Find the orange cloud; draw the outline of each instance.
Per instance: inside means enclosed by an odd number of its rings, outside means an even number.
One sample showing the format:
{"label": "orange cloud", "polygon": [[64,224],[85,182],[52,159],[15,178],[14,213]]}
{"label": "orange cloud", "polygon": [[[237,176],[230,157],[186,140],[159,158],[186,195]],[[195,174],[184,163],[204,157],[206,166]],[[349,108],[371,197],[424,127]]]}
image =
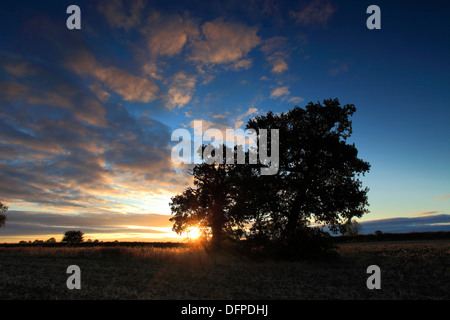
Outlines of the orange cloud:
{"label": "orange cloud", "polygon": [[285,86],[276,88],[274,90],[273,89],[270,95],[271,98],[274,99],[284,96],[286,96],[290,94],[289,88],[288,86]]}
{"label": "orange cloud", "polygon": [[9,74],[13,75],[18,78],[36,74],[38,72],[38,68],[34,66],[30,63],[26,61],[15,61],[5,65],[4,64],[4,68]]}
{"label": "orange cloud", "polygon": [[213,21],[204,23],[201,29],[204,38],[192,44],[192,51],[189,60],[207,66],[225,64],[231,64],[238,67],[249,67],[249,60],[245,58],[251,50],[260,44],[261,40],[257,33],[257,28],[253,27],[249,27],[239,23],[234,23],[226,22],[221,19],[217,19]]}
{"label": "orange cloud", "polygon": [[26,86],[15,82],[2,82],[0,92],[3,100],[10,101],[17,101],[21,100],[30,105],[41,105],[50,106],[67,110],[71,112],[78,120],[97,126],[106,126],[106,111],[102,105],[94,99],[84,95],[79,89],[62,84],[58,85],[54,88],[45,90]]}
{"label": "orange cloud", "polygon": [[147,79],[136,76],[125,70],[113,66],[111,67],[104,67],[96,61],[95,57],[85,50],[80,50],[77,54],[70,59],[67,64],[73,71],[80,75],[84,75],[92,77],[96,80],[102,82],[106,87],[122,96],[123,99],[127,101],[148,102],[156,100],[159,89],[157,85]]}
{"label": "orange cloud", "polygon": [[173,56],[181,52],[190,39],[191,40],[199,37],[199,31],[195,22],[190,17],[183,17],[175,15],[166,16],[154,11],[150,16],[146,25],[139,30],[146,36],[146,42],[151,57],[154,58],[160,56]]}
{"label": "orange cloud", "polygon": [[411,216],[421,216],[425,217],[435,214],[439,213],[439,211],[425,211],[427,212],[423,212],[413,213],[409,215]]}
{"label": "orange cloud", "polygon": [[99,11],[105,15],[109,23],[112,27],[119,28],[123,28],[127,30],[138,25],[141,20],[141,10],[146,6],[142,0],[137,0],[132,2],[130,7],[129,14],[127,14],[122,1],[119,0],[100,1],[98,7]]}
{"label": "orange cloud", "polygon": [[187,104],[192,98],[195,87],[196,82],[196,78],[193,76],[187,76],[184,72],[180,72],[173,76],[171,85],[168,91],[168,99],[167,104],[170,109],[176,108],[180,108]]}
{"label": "orange cloud", "polygon": [[287,47],[287,38],[278,36],[275,36],[264,41],[264,45],[260,48],[267,56],[267,60],[272,66],[272,73],[282,73],[290,68],[285,60],[288,60],[290,55],[290,51]]}
{"label": "orange cloud", "polygon": [[296,23],[304,26],[319,25],[325,26],[334,13],[335,9],[331,3],[327,1],[321,0],[314,0],[303,6],[302,10],[297,12],[293,11],[290,12],[291,17],[294,18]]}

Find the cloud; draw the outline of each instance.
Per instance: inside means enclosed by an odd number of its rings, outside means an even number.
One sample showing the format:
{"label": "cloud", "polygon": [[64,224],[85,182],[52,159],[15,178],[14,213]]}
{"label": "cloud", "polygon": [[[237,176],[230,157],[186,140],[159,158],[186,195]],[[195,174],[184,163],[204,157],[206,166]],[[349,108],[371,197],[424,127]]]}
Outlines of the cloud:
{"label": "cloud", "polygon": [[361,229],[361,234],[367,234],[372,233],[376,230],[380,230],[384,232],[395,233],[417,232],[438,231],[450,231],[450,215],[446,214],[434,214],[433,210],[433,214],[414,217],[402,217],[382,219],[367,221],[360,221]]}
{"label": "cloud", "polygon": [[349,65],[346,63],[337,63],[336,61],[337,66],[336,67],[329,70],[330,75],[335,76],[341,73],[348,72],[349,68]]}
{"label": "cloud", "polygon": [[8,222],[2,230],[2,237],[21,237],[51,235],[62,236],[65,231],[70,230],[82,230],[88,237],[89,234],[104,235],[120,233],[147,234],[157,234],[170,233],[172,224],[168,219],[172,216],[148,213],[139,214],[123,213],[95,213],[73,214],[58,214],[43,212],[17,211],[8,211]]}
{"label": "cloud", "polygon": [[[122,105],[121,102],[146,102],[154,101],[162,96],[158,87],[149,79],[136,75],[124,68],[100,61],[89,51],[82,35],[64,31],[52,20],[46,17],[26,23],[28,33],[38,41],[45,50],[29,47],[25,56],[1,52],[0,70],[5,70],[0,87],[0,148],[2,155],[0,162],[0,198],[15,208],[63,213],[74,212],[84,213],[95,209],[99,214],[123,209],[129,212],[142,212],[150,207],[157,212],[168,212],[168,198],[175,192],[179,192],[192,182],[185,172],[176,172],[170,161],[170,132],[167,126],[135,110],[132,103]],[[51,64],[47,62],[49,51],[52,57]]]}
{"label": "cloud", "polygon": [[245,116],[248,116],[254,114],[258,112],[258,109],[256,108],[249,108],[247,112],[246,111]]}
{"label": "cloud", "polygon": [[449,199],[450,197],[450,195],[443,195],[445,196],[440,196],[435,198],[434,200],[442,200]]}
{"label": "cloud", "polygon": [[290,97],[287,101],[291,103],[297,104],[304,101],[304,98],[295,96],[296,97]]}
{"label": "cloud", "polygon": [[290,58],[290,50],[287,46],[287,37],[275,36],[264,41],[264,44],[261,49],[267,57],[266,59],[272,66],[271,72],[280,74],[289,69],[289,67],[286,61]]}
{"label": "cloud", "polygon": [[163,76],[161,74],[161,69],[160,69],[156,60],[148,60],[146,57],[142,59],[144,62],[141,63],[141,68],[144,75],[149,76],[154,79],[157,80],[163,80]]}
{"label": "cloud", "polygon": [[128,31],[130,29],[140,24],[141,20],[141,12],[145,5],[143,0],[131,1],[130,7],[127,13],[122,0],[111,0],[107,1],[103,1],[99,2],[98,7],[99,11],[104,14],[112,28],[122,28]]}
{"label": "cloud", "polygon": [[[44,76],[56,78],[58,73],[60,80],[68,83],[70,78],[64,68],[66,68],[85,78],[84,80],[93,81],[86,86],[93,85],[116,93],[121,96],[123,100],[133,102],[150,102],[158,99],[159,88],[155,83],[148,79],[135,75],[126,69],[104,64],[95,57],[90,51],[82,34],[78,33],[68,33],[55,21],[45,17],[40,19],[34,18],[27,22],[26,26],[34,37],[41,43],[41,47],[49,47],[53,57],[52,66],[44,66],[48,69]],[[33,61],[44,61],[49,57],[41,57],[43,53],[38,50],[34,53],[32,48],[26,55],[30,57],[34,56]],[[82,87],[81,85],[70,79],[72,86]],[[40,76],[45,74],[41,71]]]}
{"label": "cloud", "polygon": [[270,96],[270,98],[275,99],[281,98],[282,101],[286,101],[290,103],[297,104],[305,100],[301,97],[295,96],[290,96],[289,86],[281,86],[283,87],[278,87],[272,90]]}
{"label": "cloud", "polygon": [[195,88],[196,80],[195,76],[188,76],[185,72],[181,71],[172,77],[170,86],[168,90],[168,99],[167,104],[170,109],[176,108],[180,108],[186,105],[192,98]]}
{"label": "cloud", "polygon": [[439,211],[426,211],[422,212],[414,213],[410,214],[410,216],[428,216],[439,213]]}
{"label": "cloud", "polygon": [[147,79],[138,77],[125,70],[114,67],[105,68],[99,67],[94,70],[93,75],[95,77],[101,81],[110,89],[122,96],[123,99],[127,101],[148,102],[156,100],[159,89],[157,85]]}
{"label": "cloud", "polygon": [[273,64],[272,72],[277,73],[282,73],[287,70],[288,70],[288,65],[282,57],[279,57],[275,55],[272,56],[267,59]]}
{"label": "cloud", "polygon": [[[2,153],[0,164],[0,198],[9,201],[16,201],[31,204],[36,208],[65,212],[75,210],[83,212],[93,207],[100,212],[115,210],[122,206],[129,209],[134,206],[124,204],[137,197],[134,203],[139,203],[133,210],[142,211],[142,206],[139,202],[145,197],[151,198],[169,190],[176,192],[190,183],[183,173],[176,174],[171,164],[169,148],[170,134],[168,127],[157,121],[145,116],[136,119],[119,105],[108,103],[107,108],[93,97],[91,90],[95,91],[99,88],[81,89],[61,81],[57,84],[45,74],[37,74],[41,81],[48,85],[39,89],[14,82],[6,82],[0,85],[0,149]],[[102,111],[96,115],[97,107]]]}
{"label": "cloud", "polygon": [[[247,112],[240,114],[239,113],[233,121],[234,123],[234,128],[237,129],[243,126],[244,122],[242,120],[254,114],[256,114],[260,111],[256,108],[252,107],[248,109]],[[241,141],[240,143],[242,143]]]}
{"label": "cloud", "polygon": [[222,19],[217,19],[213,21],[204,23],[201,28],[202,34],[202,39],[193,43],[189,60],[194,62],[202,66],[228,65],[236,69],[247,68],[250,66],[250,61],[246,55],[262,41],[257,34],[257,28],[248,26],[234,22],[226,22]]}
{"label": "cloud", "polygon": [[90,89],[96,96],[101,102],[107,102],[109,99],[111,95],[106,91],[102,88],[101,89],[101,84],[98,83],[98,82],[93,84],[89,87]]}
{"label": "cloud", "polygon": [[56,84],[53,86],[49,84],[46,89],[38,85],[34,86],[28,86],[15,82],[3,82],[0,86],[0,92],[1,96],[0,101],[13,103],[20,101],[26,104],[36,106],[44,106],[57,108],[65,110],[73,114],[76,119],[97,126],[106,126],[106,110],[98,101],[87,95],[80,89],[64,83]]}
{"label": "cloud", "polygon": [[[39,70],[36,66],[29,62],[16,57],[16,59],[8,62],[10,63],[5,63],[3,66],[6,72],[18,78],[20,78],[30,76],[37,74]],[[0,55],[1,57],[4,62],[7,58],[2,55]]]}
{"label": "cloud", "polygon": [[160,56],[166,56],[171,57],[177,54],[179,54],[188,43],[198,38],[200,33],[196,22],[188,16],[183,17],[177,14],[169,15],[164,15],[158,12],[152,12],[147,21],[146,25],[140,29],[141,33],[145,36],[145,41],[151,58],[156,58]]}
{"label": "cloud", "polygon": [[[123,109],[111,110],[110,128],[86,126],[81,123],[67,120],[54,120],[42,115],[36,118],[36,123],[29,123],[26,118],[22,124],[17,117],[11,117],[17,125],[8,127],[2,118],[0,122],[0,142],[1,150],[7,152],[11,157],[2,156],[0,164],[0,198],[9,201],[20,201],[34,205],[41,209],[62,212],[74,210],[81,212],[88,211],[95,207],[98,212],[106,212],[123,207],[130,211],[141,211],[146,205],[142,201],[146,198],[151,199],[168,191],[177,192],[188,185],[190,181],[182,171],[176,175],[170,161],[170,151],[167,144],[170,140],[169,129],[157,121],[148,118],[135,121]],[[135,205],[128,205],[132,199]]]}
{"label": "cloud", "polygon": [[290,11],[290,16],[294,19],[296,24],[307,26],[316,26],[314,25],[326,26],[328,22],[334,13],[335,9],[331,3],[327,1],[321,0],[313,0],[308,3],[298,12],[294,11]]}
{"label": "cloud", "polygon": [[282,86],[284,87],[280,87],[273,89],[270,95],[270,98],[274,99],[279,98],[284,96],[288,96],[290,94],[289,87],[290,86]]}
{"label": "cloud", "polygon": [[76,55],[72,56],[67,63],[67,66],[77,74],[90,77],[97,81],[100,81],[104,86],[122,96],[125,101],[146,102],[150,102],[156,100],[158,96],[159,88],[157,85],[148,79],[139,77],[132,74],[129,71],[115,67],[116,66],[105,67],[98,63],[94,56],[85,50],[83,49],[78,51]]}

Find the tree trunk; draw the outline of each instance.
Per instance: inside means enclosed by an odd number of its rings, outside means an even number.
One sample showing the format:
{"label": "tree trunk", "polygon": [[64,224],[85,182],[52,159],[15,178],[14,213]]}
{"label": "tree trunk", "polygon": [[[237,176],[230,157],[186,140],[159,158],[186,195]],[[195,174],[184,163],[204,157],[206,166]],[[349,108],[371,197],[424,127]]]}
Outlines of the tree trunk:
{"label": "tree trunk", "polygon": [[223,230],[225,223],[224,213],[222,211],[222,207],[220,203],[217,203],[213,211],[211,222],[212,242],[212,244],[216,246],[220,246],[222,244],[223,240]]}
{"label": "tree trunk", "polygon": [[293,204],[288,216],[288,220],[286,228],[287,228],[286,233],[289,242],[294,236],[296,232],[298,226],[298,222],[300,214],[301,202],[301,197],[296,197]]}
{"label": "tree trunk", "polygon": [[216,224],[217,225],[213,225],[211,229],[212,231],[212,244],[215,246],[219,246],[222,244],[223,238],[223,234],[222,227]]}

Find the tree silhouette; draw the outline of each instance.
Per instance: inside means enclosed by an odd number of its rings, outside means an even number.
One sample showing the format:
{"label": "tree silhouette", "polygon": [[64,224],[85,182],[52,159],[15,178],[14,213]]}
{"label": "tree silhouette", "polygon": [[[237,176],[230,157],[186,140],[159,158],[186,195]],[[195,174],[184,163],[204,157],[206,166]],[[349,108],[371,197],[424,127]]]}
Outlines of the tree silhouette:
{"label": "tree silhouette", "polygon": [[71,230],[70,231],[66,231],[62,240],[62,242],[65,242],[71,245],[76,244],[82,243],[83,241],[84,234],[82,231],[78,230],[79,231]]}
{"label": "tree silhouette", "polygon": [[260,177],[258,183],[268,196],[258,206],[266,206],[264,216],[256,212],[254,230],[269,234],[275,238],[281,238],[291,243],[296,243],[298,238],[303,239],[311,220],[330,225],[332,231],[338,231],[340,225],[354,217],[360,217],[366,212],[368,187],[363,189],[359,176],[369,171],[371,165],[357,157],[358,152],[354,144],[348,144],[347,139],[352,135],[352,123],[350,118],[356,110],[354,105],[341,106],[338,99],[323,100],[323,104],[310,102],[305,108],[296,107],[289,111],[278,115],[272,113],[249,120],[246,128],[255,130],[266,129],[279,129],[280,135],[279,153],[280,157],[278,174],[272,177]]}
{"label": "tree silhouette", "polygon": [[3,227],[5,225],[7,218],[5,213],[8,209],[8,207],[2,203],[0,201],[0,227]]}
{"label": "tree silhouette", "polygon": [[[249,181],[248,177],[251,173],[251,166],[220,163],[203,163],[197,165],[193,168],[191,173],[194,177],[194,186],[187,189],[181,194],[174,197],[171,200],[170,206],[173,216],[170,220],[174,223],[173,230],[179,234],[184,233],[190,226],[196,226],[204,230],[208,230],[212,237],[212,243],[220,246],[225,236],[234,237],[239,237],[242,233],[243,227],[246,220],[245,211],[241,209],[244,202],[242,199],[242,188],[245,184],[244,181]],[[220,145],[216,152],[224,152],[225,156],[227,147]],[[203,150],[209,146],[202,146],[198,153],[203,154]],[[237,150],[235,147],[234,153],[236,156]]]}
{"label": "tree silhouette", "polygon": [[[356,110],[354,105],[341,106],[338,99],[327,99],[322,104],[310,102],[305,108],[296,107],[285,113],[275,114],[271,112],[248,121],[246,129],[255,129],[260,140],[260,130],[279,129],[279,162],[271,165],[278,165],[275,175],[262,175],[259,168],[268,166],[268,163],[249,164],[249,152],[245,152],[247,160],[244,164],[209,164],[203,163],[195,166],[192,173],[194,177],[194,187],[186,189],[183,193],[172,198],[170,205],[172,212],[173,230],[180,234],[194,224],[204,228],[209,228],[214,242],[220,243],[224,234],[235,233],[243,234],[245,224],[252,224],[251,230],[247,234],[248,238],[263,240],[290,249],[294,248],[293,253],[312,248],[327,248],[326,234],[318,228],[311,228],[311,221],[321,224],[329,225],[333,232],[339,231],[343,225],[354,217],[358,218],[368,211],[367,188],[363,188],[359,177],[370,170],[370,164],[358,158],[358,151],[354,145],[347,142],[352,133],[352,123],[350,118]],[[270,136],[266,144],[259,144],[258,154],[272,154]],[[257,156],[259,160],[265,157]]]}

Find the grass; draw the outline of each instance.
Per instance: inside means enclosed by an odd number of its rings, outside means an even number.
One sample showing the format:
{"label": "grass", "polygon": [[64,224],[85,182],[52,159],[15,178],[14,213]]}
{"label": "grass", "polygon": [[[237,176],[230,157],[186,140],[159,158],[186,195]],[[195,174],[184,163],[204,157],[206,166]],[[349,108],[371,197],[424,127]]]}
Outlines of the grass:
{"label": "grass", "polygon": [[[34,246],[0,248],[0,299],[153,299],[246,299],[450,299],[450,241],[423,241],[364,243],[350,243],[340,244],[338,250],[339,258],[330,262],[318,262],[256,261],[231,253],[210,254],[199,246],[162,248],[146,246],[90,247],[79,248]],[[69,276],[66,272],[67,266],[75,264],[81,268],[81,290],[68,290],[65,282]],[[370,290],[366,288],[367,267],[374,264],[381,268],[381,290]]]}

